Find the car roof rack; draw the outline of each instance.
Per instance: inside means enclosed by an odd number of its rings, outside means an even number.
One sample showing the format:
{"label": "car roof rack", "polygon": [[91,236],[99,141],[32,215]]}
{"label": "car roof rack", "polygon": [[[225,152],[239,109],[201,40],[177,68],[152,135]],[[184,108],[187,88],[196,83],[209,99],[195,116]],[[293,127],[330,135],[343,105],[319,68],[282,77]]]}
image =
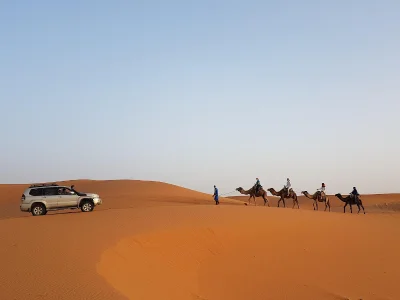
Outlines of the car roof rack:
{"label": "car roof rack", "polygon": [[30,185],[30,188],[39,187],[47,187],[56,186],[60,186],[56,183],[42,183],[40,184],[34,184]]}

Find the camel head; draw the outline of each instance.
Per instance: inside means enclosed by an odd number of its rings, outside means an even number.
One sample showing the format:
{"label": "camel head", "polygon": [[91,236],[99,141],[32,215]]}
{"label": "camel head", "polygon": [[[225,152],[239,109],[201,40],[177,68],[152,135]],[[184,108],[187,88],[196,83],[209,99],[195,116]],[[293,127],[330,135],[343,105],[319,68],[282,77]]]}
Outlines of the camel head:
{"label": "camel head", "polygon": [[336,196],[336,197],[343,202],[346,202],[348,199],[348,197],[344,197],[339,193],[338,193],[334,195]]}
{"label": "camel head", "polygon": [[241,187],[237,188],[236,187],[236,191],[240,192],[243,191],[243,188]]}
{"label": "camel head", "polygon": [[301,191],[301,194],[305,194],[304,195],[309,193],[306,191]]}
{"label": "camel head", "polygon": [[336,197],[341,200],[345,202],[346,200],[347,198],[348,200],[348,197],[344,197],[339,193],[338,193],[334,195],[336,196]]}

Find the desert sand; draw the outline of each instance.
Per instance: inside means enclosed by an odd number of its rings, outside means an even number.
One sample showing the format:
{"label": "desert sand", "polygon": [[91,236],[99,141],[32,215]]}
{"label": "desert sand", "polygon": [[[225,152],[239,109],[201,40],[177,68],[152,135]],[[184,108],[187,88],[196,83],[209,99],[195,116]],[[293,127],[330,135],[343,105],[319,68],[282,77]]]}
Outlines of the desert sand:
{"label": "desert sand", "polygon": [[165,183],[127,180],[113,181],[80,180],[66,183],[74,185],[78,191],[99,193],[105,203],[90,213],[83,213],[79,210],[64,210],[37,217],[19,211],[20,196],[28,185],[0,185],[0,258],[1,262],[0,283],[0,299],[171,299],[226,300],[238,299],[311,300],[315,299],[390,300],[400,299],[400,289],[397,284],[400,277],[400,194],[362,195],[366,214],[357,214],[357,208],[353,206],[353,214],[343,214],[343,203],[331,195],[332,212],[323,212],[324,206],[320,203],[318,211],[312,211],[312,200],[299,196],[300,209],[292,209],[292,200],[286,200],[286,208],[276,208],[277,198],[269,195],[271,207],[265,207],[261,198],[257,198],[258,206],[243,204],[249,197],[241,196],[220,199],[221,204],[216,206],[210,194],[201,193]]}

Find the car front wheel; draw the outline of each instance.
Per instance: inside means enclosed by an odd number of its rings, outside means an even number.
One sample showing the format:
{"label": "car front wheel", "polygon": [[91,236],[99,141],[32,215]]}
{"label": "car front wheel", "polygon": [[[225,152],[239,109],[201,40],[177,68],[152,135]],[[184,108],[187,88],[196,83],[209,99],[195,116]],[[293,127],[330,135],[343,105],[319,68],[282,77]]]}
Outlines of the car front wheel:
{"label": "car front wheel", "polygon": [[93,211],[94,207],[94,206],[93,202],[89,201],[84,201],[81,206],[82,213],[83,212],[89,212]]}

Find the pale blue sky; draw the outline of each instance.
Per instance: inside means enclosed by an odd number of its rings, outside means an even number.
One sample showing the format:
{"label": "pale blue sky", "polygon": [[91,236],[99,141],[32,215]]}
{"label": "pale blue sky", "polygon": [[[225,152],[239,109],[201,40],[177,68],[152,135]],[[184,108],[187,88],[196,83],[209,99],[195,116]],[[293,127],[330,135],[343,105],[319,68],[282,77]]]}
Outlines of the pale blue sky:
{"label": "pale blue sky", "polygon": [[0,183],[34,182],[82,178],[101,179],[126,178],[163,181],[210,193],[215,183],[223,194],[241,186],[249,189],[258,175],[263,186],[281,188],[289,175],[295,189],[313,191],[325,181],[329,193],[348,193],[355,184],[361,193],[399,192],[400,148],[400,1],[310,1],[210,1],[0,1],[0,133],[2,142],[0,150]]}

